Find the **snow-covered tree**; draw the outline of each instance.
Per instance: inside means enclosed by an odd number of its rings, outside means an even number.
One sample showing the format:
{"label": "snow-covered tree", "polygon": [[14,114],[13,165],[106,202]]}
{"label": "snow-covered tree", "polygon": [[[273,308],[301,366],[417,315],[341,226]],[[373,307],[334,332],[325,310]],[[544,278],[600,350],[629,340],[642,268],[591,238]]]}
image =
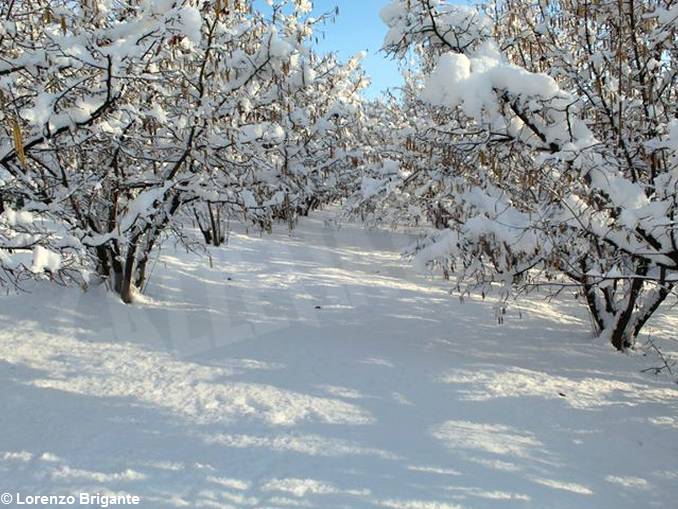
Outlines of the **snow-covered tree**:
{"label": "snow-covered tree", "polygon": [[678,233],[675,226],[678,207],[678,121],[676,117],[677,8],[669,1],[625,2],[558,1],[501,1],[479,10],[438,0],[394,0],[383,9],[382,17],[389,28],[384,47],[391,55],[416,63],[416,71],[424,76],[422,86],[405,100],[418,99],[431,112],[425,137],[419,136],[427,160],[417,168],[399,167],[397,176],[372,185],[371,195],[379,198],[401,196],[415,204],[415,215],[428,216],[418,204],[424,199],[439,212],[428,218],[437,228],[415,251],[420,263],[438,263],[459,273],[461,280],[484,291],[495,282],[503,283],[506,291],[546,284],[577,287],[589,308],[597,332],[606,335],[617,349],[627,349],[654,312],[678,284]]}
{"label": "snow-covered tree", "polygon": [[[20,212],[39,213],[57,233],[37,232],[41,247],[56,256],[66,249],[78,255],[82,270],[92,269],[128,302],[144,284],[149,256],[165,231],[179,224],[182,210],[190,204],[242,212],[247,220],[266,222],[270,209],[287,201],[307,200],[319,185],[309,186],[308,176],[298,183],[306,194],[293,191],[295,179],[286,174],[285,158],[307,157],[303,169],[330,178],[322,168],[308,169],[320,159],[321,137],[336,145],[355,108],[362,78],[355,62],[342,67],[332,58],[318,59],[308,47],[315,19],[308,17],[310,3],[298,0],[277,3],[270,17],[245,2],[219,0],[49,1],[3,3],[0,37],[0,123],[5,130],[0,143],[1,202],[21,204]],[[288,124],[295,98],[312,110],[312,119],[324,128],[303,139],[302,130],[315,128],[313,124]],[[2,265],[12,271],[12,263],[4,253]],[[334,163],[328,160],[326,170],[333,170]]]}
{"label": "snow-covered tree", "polygon": [[[240,120],[235,126],[233,145],[212,152],[211,167],[217,168],[218,188],[237,191],[238,196],[224,203],[219,197],[207,197],[193,209],[193,214],[208,243],[218,244],[223,241],[223,220],[233,217],[269,230],[275,220],[285,221],[292,227],[299,215],[307,215],[309,210],[346,196],[346,183],[353,180],[356,155],[361,152],[355,126],[361,122],[362,100],[359,93],[366,83],[359,65],[359,56],[344,64],[339,63],[334,55],[317,56],[309,46],[302,45],[295,49],[290,63],[283,65],[281,72],[272,83],[266,84],[266,92],[262,95],[255,93],[241,103]],[[297,35],[285,37],[296,41]]]}
{"label": "snow-covered tree", "polygon": [[5,195],[0,205],[0,286],[18,286],[24,279],[35,278],[46,278],[53,281],[68,282],[74,279],[84,283],[83,279],[78,277],[78,264],[83,254],[72,248],[68,240],[68,233],[53,224],[38,211],[19,210],[11,202],[11,196]]}
{"label": "snow-covered tree", "polygon": [[367,157],[362,169],[360,183],[346,205],[350,214],[359,216],[370,223],[380,223],[393,226],[404,225],[416,226],[430,224],[438,228],[446,227],[447,212],[440,202],[451,205],[445,197],[455,192],[450,172],[455,165],[453,158],[456,152],[450,149],[448,128],[455,128],[445,124],[439,108],[418,100],[421,77],[405,72],[403,85],[398,96],[389,94],[366,106],[367,127],[364,133]]}

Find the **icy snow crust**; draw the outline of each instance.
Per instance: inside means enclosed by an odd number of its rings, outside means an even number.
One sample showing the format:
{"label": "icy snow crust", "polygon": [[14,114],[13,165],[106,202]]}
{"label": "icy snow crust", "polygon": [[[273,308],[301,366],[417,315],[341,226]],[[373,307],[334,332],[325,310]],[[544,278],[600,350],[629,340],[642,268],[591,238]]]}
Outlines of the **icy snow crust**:
{"label": "icy snow crust", "polygon": [[[536,298],[510,310],[504,326],[494,325],[494,303],[453,300],[443,282],[416,275],[399,258],[400,249],[410,241],[407,235],[363,230],[348,224],[341,229],[327,228],[322,217],[305,221],[292,236],[283,231],[264,238],[235,233],[228,248],[211,251],[213,262],[166,246],[152,276],[147,300],[129,308],[103,292],[39,286],[28,294],[0,297],[0,490],[33,494],[126,493],[141,496],[143,508],[296,508],[499,509],[503,508],[576,509],[675,507],[678,496],[678,387],[666,379],[639,372],[654,362],[637,354],[625,356],[590,338],[585,312],[571,301],[547,302]],[[656,340],[670,351],[668,338],[678,325],[675,309],[664,313],[651,325]],[[35,263],[50,265],[49,256]]]}

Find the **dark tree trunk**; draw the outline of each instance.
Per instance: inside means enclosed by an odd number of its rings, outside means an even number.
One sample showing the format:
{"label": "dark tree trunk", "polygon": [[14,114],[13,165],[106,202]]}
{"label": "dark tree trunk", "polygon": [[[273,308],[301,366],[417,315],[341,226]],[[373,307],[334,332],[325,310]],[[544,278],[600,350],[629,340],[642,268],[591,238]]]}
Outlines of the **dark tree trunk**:
{"label": "dark tree trunk", "polygon": [[223,235],[221,229],[221,225],[219,208],[217,206],[216,215],[214,211],[212,204],[208,203],[208,210],[210,219],[211,229],[211,241],[214,246],[219,247],[223,242]]}
{"label": "dark tree trunk", "polygon": [[673,283],[668,285],[664,284],[658,292],[654,301],[650,303],[647,307],[641,310],[633,331],[634,337],[637,337],[644,326],[654,313],[665,300],[671,292],[674,287]]}
{"label": "dark tree trunk", "polygon": [[123,302],[127,304],[131,304],[133,300],[133,280],[137,247],[136,241],[130,244],[125,260],[124,275],[120,292],[120,295]]}
{"label": "dark tree trunk", "polygon": [[100,276],[106,280],[110,278],[111,272],[109,260],[109,249],[104,246],[96,246],[96,252],[98,264],[97,270]]}
{"label": "dark tree trunk", "polygon": [[218,247],[222,245],[225,239],[222,229],[220,207],[207,202],[207,218],[201,217],[196,208],[193,209],[194,215],[198,226],[204,238],[206,244]]}
{"label": "dark tree trunk", "polygon": [[110,261],[112,269],[113,275],[113,290],[118,294],[120,294],[122,289],[124,274],[124,269],[122,263],[119,258],[120,253],[117,242],[115,242],[113,248],[107,250],[110,257]]}
{"label": "dark tree trunk", "polygon": [[603,331],[605,325],[599,305],[597,298],[596,300],[595,287],[589,284],[585,283],[583,285],[583,291],[587,304],[588,308],[593,320],[595,328],[595,334],[598,335]]}
{"label": "dark tree trunk", "polygon": [[143,253],[137,263],[135,282],[135,286],[141,291],[146,283],[148,263],[150,260],[150,255],[155,245],[157,239],[156,235],[150,236],[153,232],[149,232],[149,236],[145,245]]}

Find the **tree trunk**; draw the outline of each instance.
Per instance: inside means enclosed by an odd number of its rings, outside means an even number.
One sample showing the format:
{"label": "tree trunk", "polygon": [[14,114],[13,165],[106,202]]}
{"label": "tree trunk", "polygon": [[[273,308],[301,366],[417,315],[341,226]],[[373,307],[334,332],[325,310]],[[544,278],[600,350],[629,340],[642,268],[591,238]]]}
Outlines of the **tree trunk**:
{"label": "tree trunk", "polygon": [[133,300],[133,291],[134,287],[132,281],[134,273],[137,245],[135,241],[129,246],[125,261],[124,277],[122,283],[120,294],[122,301],[127,304],[131,304]]}
{"label": "tree trunk", "polygon": [[602,311],[599,307],[599,303],[595,293],[595,287],[587,283],[582,284],[584,294],[591,317],[592,317],[595,330],[593,335],[597,336],[601,334],[605,327],[605,321],[602,315]]}
{"label": "tree trunk", "polygon": [[634,337],[637,337],[644,326],[659,307],[671,293],[676,284],[667,282],[667,269],[663,266],[660,270],[660,277],[656,284],[657,288],[653,289],[650,294],[645,297],[643,305],[637,314],[634,327]]}
{"label": "tree trunk", "polygon": [[109,260],[109,249],[105,246],[97,246],[95,250],[98,264],[97,269],[98,274],[103,280],[107,280],[110,278],[111,272]]}
{"label": "tree trunk", "polygon": [[628,296],[626,300],[625,305],[621,311],[617,313],[612,330],[610,334],[610,340],[613,346],[619,351],[623,351],[632,346],[636,336],[635,329],[635,325],[632,319],[635,306],[643,287],[643,279],[637,278],[632,281]]}
{"label": "tree trunk", "polygon": [[116,242],[115,241],[113,248],[109,248],[107,251],[110,258],[110,263],[112,268],[113,274],[113,289],[117,294],[121,293],[123,283],[124,275],[124,271],[123,266],[119,258],[119,250]]}
{"label": "tree trunk", "polygon": [[207,205],[210,219],[211,231],[211,241],[214,246],[218,247],[222,244],[223,240],[223,236],[221,230],[219,208],[217,207],[216,215],[215,215],[212,204],[208,203]]}
{"label": "tree trunk", "polygon": [[135,282],[135,287],[141,291],[146,283],[148,262],[150,261],[150,255],[155,245],[157,238],[153,231],[147,233],[147,240],[140,258],[137,263]]}

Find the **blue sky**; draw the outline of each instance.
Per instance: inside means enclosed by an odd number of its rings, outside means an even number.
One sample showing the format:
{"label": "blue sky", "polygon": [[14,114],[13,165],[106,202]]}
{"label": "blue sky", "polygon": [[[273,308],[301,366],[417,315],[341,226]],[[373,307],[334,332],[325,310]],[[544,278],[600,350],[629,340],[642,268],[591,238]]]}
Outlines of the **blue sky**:
{"label": "blue sky", "polygon": [[387,29],[379,17],[379,12],[384,5],[389,4],[388,0],[314,0],[314,13],[319,14],[330,11],[339,6],[340,14],[334,24],[329,24],[324,27],[325,37],[318,33],[319,50],[325,52],[336,51],[344,61],[359,52],[366,50],[369,54],[363,62],[363,66],[372,81],[372,86],[366,92],[367,97],[373,97],[386,88],[400,85],[402,81],[396,63],[387,58],[380,50]]}

